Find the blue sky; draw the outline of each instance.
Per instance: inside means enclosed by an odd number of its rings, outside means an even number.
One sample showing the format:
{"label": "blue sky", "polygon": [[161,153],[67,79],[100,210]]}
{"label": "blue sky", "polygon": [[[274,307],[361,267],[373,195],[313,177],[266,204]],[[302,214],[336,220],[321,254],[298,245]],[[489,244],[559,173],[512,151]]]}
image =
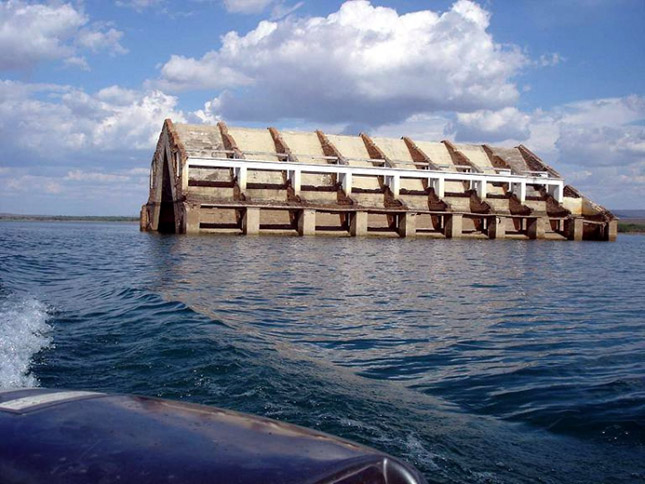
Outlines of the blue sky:
{"label": "blue sky", "polygon": [[0,160],[0,213],[135,215],[145,200],[148,168],[163,118],[196,123],[224,120],[233,125],[270,126],[354,134],[359,132],[433,140],[448,139],[513,146],[523,142],[559,170],[567,181],[609,208],[645,208],[645,35],[641,26],[645,15],[644,0],[443,1],[195,0],[145,0],[42,2],[0,1],[0,138],[4,153]]}

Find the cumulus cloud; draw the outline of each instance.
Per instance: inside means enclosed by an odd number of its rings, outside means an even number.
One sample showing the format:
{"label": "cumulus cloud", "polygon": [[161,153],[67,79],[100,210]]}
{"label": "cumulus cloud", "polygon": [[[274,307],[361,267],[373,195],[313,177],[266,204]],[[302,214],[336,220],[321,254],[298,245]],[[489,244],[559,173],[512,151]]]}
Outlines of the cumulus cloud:
{"label": "cumulus cloud", "polygon": [[0,4],[0,70],[16,70],[29,69],[41,61],[62,60],[69,65],[88,66],[78,52],[85,49],[92,52],[105,51],[115,54],[126,53],[125,48],[119,43],[123,33],[102,23],[90,23],[89,17],[80,9],[70,4],[57,3],[45,4],[33,4],[18,0],[10,0]]}
{"label": "cumulus cloud", "polygon": [[0,81],[0,128],[5,149],[45,158],[51,162],[58,160],[68,162],[67,154],[74,153],[85,155],[88,159],[96,158],[96,154],[102,152],[149,150],[154,146],[160,128],[164,119],[169,116],[178,121],[185,120],[184,114],[176,108],[177,98],[155,90],[138,91],[112,86],[90,94],[74,87],[40,84],[27,84],[14,81]]}
{"label": "cumulus cloud", "polygon": [[451,123],[446,129],[447,132],[452,132],[454,137],[457,141],[470,140],[486,140],[489,142],[493,142],[510,139],[519,140],[526,140],[530,135],[529,125],[531,120],[530,116],[520,111],[514,107],[507,107],[496,111],[486,110],[482,110],[470,113],[457,113],[457,118],[455,123]]}
{"label": "cumulus cloud", "polygon": [[45,174],[27,174],[24,169],[13,169],[6,173],[0,173],[0,208],[11,213],[93,215],[99,214],[108,215],[136,215],[138,207],[147,196],[148,182],[148,173],[135,176],[122,169],[109,172],[85,172],[76,170],[67,175]]}
{"label": "cumulus cloud", "polygon": [[637,96],[597,99],[565,104],[548,111],[539,110],[531,115],[531,135],[528,142],[544,152],[557,156],[562,163],[590,166],[627,166],[632,164],[645,162],[645,126],[639,125],[645,118],[645,98]]}
{"label": "cumulus cloud", "polygon": [[106,50],[112,54],[124,54],[128,52],[120,43],[123,33],[113,28],[106,27],[104,31],[98,30],[96,25],[92,28],[81,29],[77,36],[77,44],[94,52]]}
{"label": "cumulus cloud", "polygon": [[610,207],[640,206],[645,192],[645,97],[635,96],[596,99],[564,104],[547,110],[538,109],[532,112],[523,112],[514,107],[505,108],[496,111],[484,110],[468,113],[449,113],[413,116],[401,123],[379,127],[372,133],[390,136],[408,135],[416,139],[438,140],[444,137],[462,142],[491,143],[512,147],[522,142],[553,166],[572,184],[596,200]]}
{"label": "cumulus cloud", "polygon": [[200,89],[221,91],[208,105],[214,114],[231,120],[264,121],[284,119],[297,119],[327,123],[342,121],[374,126],[400,122],[415,114],[441,110],[473,111],[479,109],[498,109],[512,105],[518,99],[518,91],[512,78],[528,61],[518,48],[497,44],[488,31],[489,13],[471,0],[458,0],[447,12],[439,13],[428,10],[399,15],[394,9],[374,6],[366,0],[344,2],[339,10],[326,17],[301,18],[292,16],[279,21],[263,21],[245,36],[231,31],[221,38],[221,47],[196,58],[174,55],[161,67],[161,78],[155,83],[164,89],[177,91]]}
{"label": "cumulus cloud", "polygon": [[645,190],[645,97],[632,95],[624,97],[597,99],[565,104],[546,111],[538,110],[530,114],[529,131],[530,135],[525,144],[555,165],[565,178],[590,196],[609,207],[641,206]]}

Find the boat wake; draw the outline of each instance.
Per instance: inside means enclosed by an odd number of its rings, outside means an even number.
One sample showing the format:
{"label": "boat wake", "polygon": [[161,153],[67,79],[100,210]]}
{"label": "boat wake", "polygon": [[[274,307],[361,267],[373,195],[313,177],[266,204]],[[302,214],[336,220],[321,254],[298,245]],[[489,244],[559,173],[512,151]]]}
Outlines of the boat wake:
{"label": "boat wake", "polygon": [[0,389],[4,389],[37,386],[38,382],[35,376],[31,374],[30,366],[34,355],[51,344],[51,328],[47,322],[48,318],[47,309],[44,304],[32,297],[19,297],[11,295],[5,297],[0,295]]}

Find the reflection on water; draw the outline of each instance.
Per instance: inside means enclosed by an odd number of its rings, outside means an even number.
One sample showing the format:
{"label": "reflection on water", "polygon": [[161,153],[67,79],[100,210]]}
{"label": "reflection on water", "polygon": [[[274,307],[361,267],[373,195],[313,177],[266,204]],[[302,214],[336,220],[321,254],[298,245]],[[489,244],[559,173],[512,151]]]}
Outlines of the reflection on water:
{"label": "reflection on water", "polygon": [[[409,387],[456,402],[469,410],[507,418],[532,421],[545,427],[602,436],[602,425],[611,423],[617,408],[634,419],[620,422],[626,438],[645,441],[640,417],[645,339],[642,328],[645,299],[639,296],[645,281],[645,260],[636,258],[626,268],[623,263],[641,248],[643,238],[625,238],[617,244],[596,244],[470,241],[234,238],[228,237],[171,238],[172,249],[165,254],[158,279],[181,281],[156,287],[168,300],[180,300],[199,311],[269,344],[347,367],[365,377],[388,380],[404,380]],[[614,392],[616,384],[628,392]],[[163,246],[168,240],[154,239]]]}
{"label": "reflection on water", "polygon": [[141,234],[131,225],[3,223],[0,233],[0,280],[6,293],[27,295],[49,306],[54,345],[36,356],[35,373],[43,385],[142,393],[183,399],[257,413],[328,431],[375,446],[410,460],[439,481],[495,482],[629,480],[645,475],[643,464],[645,389],[645,299],[641,295],[645,283],[644,236],[621,237],[616,244],[551,242],[239,237],[194,237]]}

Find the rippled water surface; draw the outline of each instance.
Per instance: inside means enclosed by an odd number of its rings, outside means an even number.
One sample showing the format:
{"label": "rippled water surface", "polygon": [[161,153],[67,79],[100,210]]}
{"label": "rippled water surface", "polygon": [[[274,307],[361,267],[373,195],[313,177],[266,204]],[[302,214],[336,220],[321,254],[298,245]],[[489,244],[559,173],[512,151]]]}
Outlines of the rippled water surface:
{"label": "rippled water surface", "polygon": [[221,406],[301,424],[365,443],[409,460],[436,482],[645,482],[645,236],[622,236],[615,244],[506,241],[469,241],[165,236],[139,233],[136,224],[0,223],[0,388],[35,385],[145,394]]}

